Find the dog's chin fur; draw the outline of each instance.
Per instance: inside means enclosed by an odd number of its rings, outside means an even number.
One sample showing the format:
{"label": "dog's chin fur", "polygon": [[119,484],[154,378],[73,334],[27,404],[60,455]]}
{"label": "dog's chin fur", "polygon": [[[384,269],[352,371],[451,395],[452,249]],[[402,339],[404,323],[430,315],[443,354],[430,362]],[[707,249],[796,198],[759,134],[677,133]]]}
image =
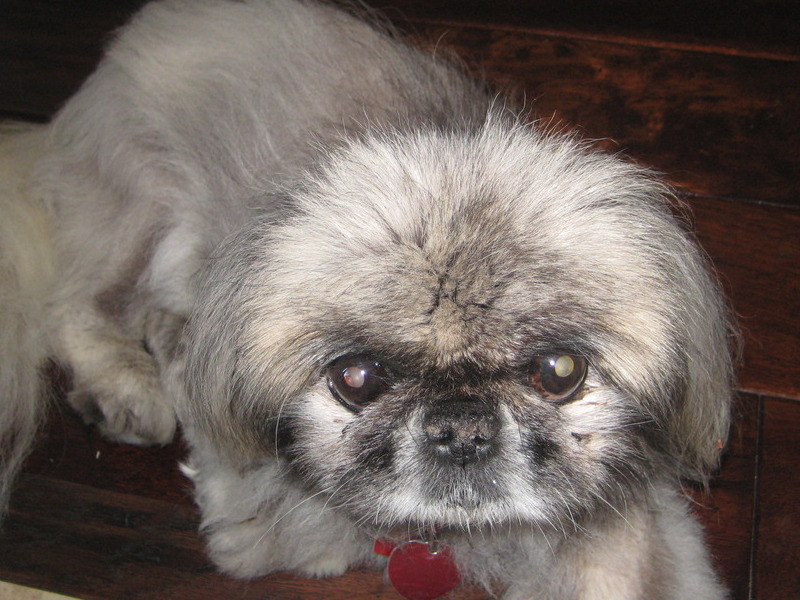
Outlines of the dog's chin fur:
{"label": "dog's chin fur", "polygon": [[[371,550],[374,539],[435,538],[451,547],[465,578],[510,599],[719,599],[725,597],[679,484],[683,477],[705,482],[714,469],[729,426],[732,368],[726,305],[700,251],[673,214],[673,195],[650,172],[561,133],[546,132],[512,112],[457,67],[404,45],[394,35],[331,6],[288,0],[168,0],[148,5],[117,37],[97,71],[48,126],[2,134],[2,245],[2,473],[0,502],[4,502],[39,420],[36,369],[49,356],[69,367],[76,385],[68,398],[74,408],[114,440],[144,444],[169,442],[179,422],[191,449],[183,471],[193,481],[209,551],[220,570],[244,578],[288,568],[312,576],[336,575],[353,566],[382,566]],[[543,359],[565,355],[580,375],[566,392],[542,387]],[[347,360],[369,365],[367,396],[350,397],[337,386]]]}

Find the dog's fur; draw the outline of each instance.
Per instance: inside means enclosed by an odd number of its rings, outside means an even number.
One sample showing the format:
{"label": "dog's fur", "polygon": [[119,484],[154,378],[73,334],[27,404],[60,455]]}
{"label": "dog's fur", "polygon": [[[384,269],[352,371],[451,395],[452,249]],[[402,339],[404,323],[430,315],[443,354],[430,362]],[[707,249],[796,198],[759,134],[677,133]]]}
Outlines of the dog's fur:
{"label": "dog's fur", "polygon": [[[449,62],[408,47],[389,33],[331,6],[291,0],[167,0],[149,5],[117,36],[96,72],[48,126],[4,129],[0,150],[0,265],[2,504],[35,435],[43,408],[36,372],[49,356],[69,368],[75,381],[69,403],[113,440],[144,444],[169,442],[180,422],[192,451],[184,470],[194,483],[210,554],[223,572],[250,578],[283,568],[314,576],[338,575],[353,565],[380,565],[371,541],[433,535],[451,547],[465,576],[512,599],[717,599],[725,597],[678,482],[685,476],[704,481],[714,469],[728,429],[731,391],[730,326],[722,297],[701,253],[671,212],[671,192],[643,169],[559,133],[547,133],[504,109],[503,103]],[[541,388],[536,365],[549,356],[568,356],[589,368],[574,391],[554,398]],[[336,390],[337,369],[356,358],[380,365],[376,394],[356,406]]]}

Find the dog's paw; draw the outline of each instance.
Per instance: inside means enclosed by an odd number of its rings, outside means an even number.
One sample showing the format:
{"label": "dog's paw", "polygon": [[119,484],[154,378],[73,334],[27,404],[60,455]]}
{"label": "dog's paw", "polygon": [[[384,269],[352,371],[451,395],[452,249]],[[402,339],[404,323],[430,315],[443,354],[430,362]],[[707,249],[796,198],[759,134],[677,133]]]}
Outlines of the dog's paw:
{"label": "dog's paw", "polygon": [[[221,571],[238,578],[259,577],[274,571],[291,571],[307,577],[322,578],[344,574],[351,565],[368,563],[372,545],[365,541],[356,539],[349,523],[334,513],[322,510],[314,514],[302,500],[287,507],[278,500],[278,512],[256,510],[255,514],[228,515],[237,520],[223,519],[202,527],[210,557]],[[249,497],[239,502],[230,502],[233,509],[250,503],[259,505],[258,498]],[[246,493],[248,486],[239,486],[238,493]]]}
{"label": "dog's paw", "polygon": [[259,577],[278,570],[286,570],[288,566],[281,551],[280,543],[271,536],[259,519],[255,517],[240,523],[219,523],[210,528],[203,529],[207,550],[211,559],[219,570],[232,577],[244,579]]}
{"label": "dog's paw", "polygon": [[145,446],[167,444],[173,439],[176,428],[176,416],[171,406],[161,398],[158,392],[153,395],[142,396],[126,395],[118,395],[79,389],[68,394],[68,402],[82,417],[85,423],[96,426],[107,438],[115,441]]}
{"label": "dog's paw", "polygon": [[329,553],[315,558],[315,559],[304,564],[299,565],[296,569],[298,573],[307,577],[316,578],[323,578],[337,576],[344,574],[349,567],[349,563],[338,549],[338,547],[328,548]]}
{"label": "dog's paw", "polygon": [[262,522],[255,518],[252,522],[228,526],[218,529],[212,533],[206,532],[206,540],[210,556],[220,570],[229,575],[239,578],[248,578],[259,577],[274,571],[292,571],[306,577],[321,578],[341,575],[346,572],[352,561],[352,552],[348,549],[332,543],[324,537],[313,544],[304,544],[305,532],[300,531],[293,537],[289,531],[285,538],[280,538],[265,530]]}

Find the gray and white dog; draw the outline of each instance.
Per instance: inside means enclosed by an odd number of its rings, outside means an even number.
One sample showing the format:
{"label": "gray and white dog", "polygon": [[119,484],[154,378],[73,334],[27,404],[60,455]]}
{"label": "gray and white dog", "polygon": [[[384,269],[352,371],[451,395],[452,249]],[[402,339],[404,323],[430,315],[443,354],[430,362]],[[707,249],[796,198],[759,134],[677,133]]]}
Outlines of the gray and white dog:
{"label": "gray and white dog", "polygon": [[380,566],[387,560],[371,552],[377,538],[400,547],[414,538],[447,550],[463,578],[510,599],[719,599],[725,596],[680,486],[681,478],[706,479],[716,466],[729,426],[732,370],[729,314],[705,259],[672,211],[671,191],[645,170],[561,133],[544,131],[503,107],[504,103],[447,61],[410,47],[389,32],[343,10],[302,0],[166,0],[148,5],[119,33],[96,72],[47,126],[6,126],[0,147],[2,504],[43,416],[38,370],[49,357],[66,366],[74,378],[70,404],[112,439],[139,444],[166,444],[180,423],[191,450],[183,470],[194,484],[210,555],[222,571],[245,579],[285,568],[310,576],[337,575],[352,566]]}

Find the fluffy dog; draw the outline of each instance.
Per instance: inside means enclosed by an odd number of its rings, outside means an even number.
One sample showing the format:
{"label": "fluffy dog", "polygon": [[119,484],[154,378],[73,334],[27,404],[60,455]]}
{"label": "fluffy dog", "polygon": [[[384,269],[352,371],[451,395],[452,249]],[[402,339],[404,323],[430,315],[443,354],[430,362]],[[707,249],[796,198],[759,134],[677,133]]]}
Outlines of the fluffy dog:
{"label": "fluffy dog", "polygon": [[387,559],[372,552],[376,539],[395,557],[417,541],[425,554],[446,556],[444,567],[509,599],[717,599],[725,597],[679,485],[683,477],[705,480],[715,467],[729,426],[732,368],[726,305],[702,255],[671,210],[671,191],[641,167],[525,121],[458,67],[403,44],[395,35],[340,8],[298,0],[166,0],[149,5],[119,33],[97,70],[49,125],[5,129],[1,149],[2,501],[33,439],[42,412],[37,371],[48,357],[68,367],[74,380],[69,404],[112,439],[139,444],[166,444],[180,423],[191,450],[184,471],[193,481],[210,554],[222,572],[249,579],[282,568],[313,576],[337,575],[354,565],[381,567]]}

